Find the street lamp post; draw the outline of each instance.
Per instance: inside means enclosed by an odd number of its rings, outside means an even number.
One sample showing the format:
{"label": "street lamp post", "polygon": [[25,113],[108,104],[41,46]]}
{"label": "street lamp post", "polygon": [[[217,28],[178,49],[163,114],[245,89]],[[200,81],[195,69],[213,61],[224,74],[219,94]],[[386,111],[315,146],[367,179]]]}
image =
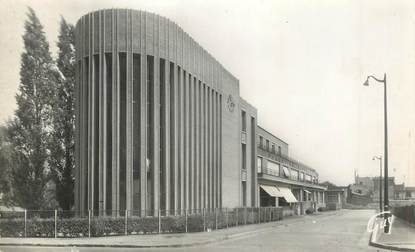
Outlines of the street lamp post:
{"label": "street lamp post", "polygon": [[382,212],[382,156],[375,156],[371,159],[373,160],[378,159],[380,162],[380,169],[379,186],[379,211]]}
{"label": "street lamp post", "polygon": [[[371,75],[369,75],[363,85],[368,86],[369,86],[369,79],[371,78],[378,82],[383,83],[384,85],[384,211],[388,211],[389,210],[388,189],[388,145],[387,124],[387,85],[386,74],[385,72],[383,80],[377,78]],[[384,232],[387,233],[389,232],[389,227],[388,214],[384,214],[385,222]]]}

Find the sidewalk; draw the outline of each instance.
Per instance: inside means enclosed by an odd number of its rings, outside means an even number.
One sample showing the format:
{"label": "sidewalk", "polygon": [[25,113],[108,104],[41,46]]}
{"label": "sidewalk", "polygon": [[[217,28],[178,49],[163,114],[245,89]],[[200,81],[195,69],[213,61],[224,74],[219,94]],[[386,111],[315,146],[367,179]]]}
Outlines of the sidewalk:
{"label": "sidewalk", "polygon": [[297,216],[287,217],[280,221],[258,224],[254,224],[229,228],[227,229],[214,230],[210,232],[184,233],[152,235],[137,235],[119,236],[105,237],[83,238],[0,238],[0,246],[27,246],[68,247],[115,247],[138,248],[163,247],[187,247],[207,244],[250,235],[268,231],[278,226],[286,226],[295,223],[310,220],[310,218],[322,218],[333,215],[342,211],[336,211],[334,212],[320,213],[307,216]]}
{"label": "sidewalk", "polygon": [[378,230],[376,237],[373,237],[370,242],[370,245],[381,248],[390,250],[403,251],[415,251],[415,226],[408,223],[407,222],[396,217],[395,216],[392,225],[391,234],[385,234],[382,229]]}

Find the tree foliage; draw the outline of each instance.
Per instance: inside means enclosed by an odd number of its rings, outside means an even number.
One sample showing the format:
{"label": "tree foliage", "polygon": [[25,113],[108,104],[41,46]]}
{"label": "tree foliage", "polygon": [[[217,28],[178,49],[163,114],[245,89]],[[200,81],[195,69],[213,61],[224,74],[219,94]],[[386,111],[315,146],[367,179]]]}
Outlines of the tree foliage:
{"label": "tree foliage", "polygon": [[53,86],[56,78],[53,70],[54,64],[49,49],[49,45],[44,34],[42,25],[33,10],[29,7],[25,27],[25,32],[23,36],[24,47],[24,51],[21,56],[20,82],[18,94],[16,96],[17,107],[14,118],[9,122],[8,129],[8,134],[12,149],[11,157],[13,162],[11,177],[11,183],[13,187],[13,193],[16,203],[25,208],[30,209],[41,209],[45,204],[44,194],[50,171],[49,171],[47,162],[48,154],[47,146],[49,142],[49,137],[51,129],[51,109],[52,105],[50,99],[53,95]]}
{"label": "tree foliage", "polygon": [[54,86],[54,94],[51,100],[53,102],[52,111],[52,128],[49,146],[50,150],[50,156],[49,160],[52,178],[56,186],[56,199],[62,209],[69,210],[73,204],[74,200],[74,179],[73,175],[74,163],[74,127],[75,123],[74,108],[74,100],[73,96],[75,81],[75,64],[74,37],[74,27],[66,22],[64,18],[61,18],[60,27],[60,31],[57,44],[59,50],[58,54],[56,71],[58,72],[57,80]]}

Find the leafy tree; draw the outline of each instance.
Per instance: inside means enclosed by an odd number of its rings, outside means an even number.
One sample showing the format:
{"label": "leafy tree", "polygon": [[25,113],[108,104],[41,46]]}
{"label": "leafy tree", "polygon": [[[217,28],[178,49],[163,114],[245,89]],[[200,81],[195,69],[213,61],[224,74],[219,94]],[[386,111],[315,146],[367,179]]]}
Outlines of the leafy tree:
{"label": "leafy tree", "polygon": [[0,192],[2,195],[1,203],[4,205],[9,205],[11,198],[12,193],[10,180],[11,178],[11,169],[12,165],[11,154],[11,147],[9,142],[7,138],[7,128],[3,124],[0,128]]}
{"label": "leafy tree", "polygon": [[15,202],[26,209],[41,209],[44,205],[44,197],[45,189],[49,176],[49,172],[47,160],[48,154],[47,146],[51,125],[51,107],[50,98],[53,94],[53,84],[55,81],[55,74],[53,70],[53,61],[49,49],[49,45],[44,34],[42,26],[33,9],[29,8],[25,25],[25,32],[23,36],[24,46],[25,51],[21,54],[21,62],[19,91],[16,96],[17,106],[15,113],[14,119],[9,122],[8,129],[8,133],[12,148],[12,155],[13,165],[11,182],[13,187],[13,194]]}
{"label": "leafy tree", "polygon": [[73,96],[75,80],[75,62],[74,39],[74,27],[66,22],[62,16],[60,24],[60,32],[57,44],[59,50],[57,62],[57,70],[58,74],[56,83],[54,87],[54,95],[52,99],[53,104],[52,109],[52,129],[50,143],[50,157],[49,161],[51,169],[51,175],[56,187],[56,199],[62,209],[69,210],[72,206],[74,202],[74,179],[73,175],[74,163],[74,127],[75,123],[74,108],[74,100]]}

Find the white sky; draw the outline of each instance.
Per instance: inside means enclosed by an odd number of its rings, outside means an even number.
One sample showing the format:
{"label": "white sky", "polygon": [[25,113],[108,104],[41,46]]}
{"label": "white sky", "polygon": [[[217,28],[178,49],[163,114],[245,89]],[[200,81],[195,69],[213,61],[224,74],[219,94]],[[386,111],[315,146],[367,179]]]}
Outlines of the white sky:
{"label": "white sky", "polygon": [[353,173],[356,168],[360,176],[378,176],[378,162],[372,160],[372,156],[383,154],[383,86],[372,81],[370,87],[361,86],[367,75],[372,74],[382,78],[384,71],[388,76],[389,135],[389,160],[390,174],[397,177],[397,182],[415,185],[415,70],[415,1],[408,0],[380,1],[355,0],[299,1],[284,0],[220,1],[151,0],[117,1],[106,0],[102,1],[76,0],[63,1],[47,0],[0,0],[0,70],[0,124],[11,117],[16,106],[14,96],[19,84],[20,55],[23,49],[22,36],[27,6],[32,6],[43,24],[52,50],[55,54],[60,14],[73,24],[86,12],[104,8],[121,7],[145,10],[159,14],[176,22],[240,80],[241,95],[258,109],[259,124],[289,143],[291,156],[317,169],[321,181],[329,180],[342,186],[353,182]]}

